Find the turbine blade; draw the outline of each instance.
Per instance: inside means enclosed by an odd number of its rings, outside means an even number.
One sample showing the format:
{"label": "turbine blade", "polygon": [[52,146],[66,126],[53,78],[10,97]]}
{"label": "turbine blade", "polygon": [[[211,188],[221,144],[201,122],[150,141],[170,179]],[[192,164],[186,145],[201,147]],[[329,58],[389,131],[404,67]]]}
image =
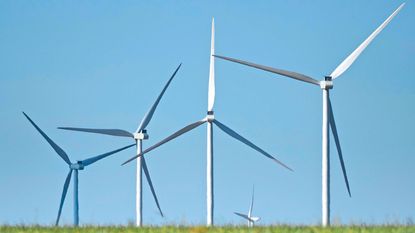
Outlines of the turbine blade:
{"label": "turbine blade", "polygon": [[308,76],[298,73],[270,67],[257,64],[250,62],[244,61],[237,59],[232,58],[218,55],[212,55],[215,57],[230,61],[241,64],[259,69],[273,73],[281,75],[288,77],[305,82],[317,85],[320,85],[320,82]]}
{"label": "turbine blade", "polygon": [[344,178],[349,196],[351,197],[351,193],[348,180],[345,166],[344,162],[341,148],[339,139],[335,122],[334,116],[330,99],[329,100],[329,119],[330,127],[332,130],[333,135],[335,140],[336,147],[337,149],[340,162]]}
{"label": "turbine blade", "polygon": [[403,3],[372,33],[363,43],[359,45],[359,47],[350,54],[336,69],[332,72],[330,76],[334,79],[338,77],[346,71],[363,51],[379,33],[383,30],[398,13],[402,8],[405,4],[406,3]]}
{"label": "turbine blade", "polygon": [[213,109],[215,98],[215,60],[213,56],[215,52],[215,35],[214,18],[212,18],[211,45],[210,62],[209,81],[208,100],[208,111],[213,111]]}
{"label": "turbine blade", "polygon": [[158,209],[162,217],[164,217],[163,213],[160,207],[158,199],[153,186],[149,171],[148,170],[144,157],[142,157],[142,163],[145,175],[154,199],[156,203]]}
{"label": "turbine blade", "polygon": [[69,130],[74,131],[78,131],[92,133],[103,134],[107,135],[125,137],[129,137],[133,138],[135,136],[129,132],[124,130],[118,129],[100,129],[84,128],[66,127],[58,127],[58,129]]}
{"label": "turbine blade", "polygon": [[179,65],[174,72],[168,81],[165,85],[158,97],[152,106],[146,114],[140,124],[136,131],[137,133],[146,128],[149,123],[150,122],[155,111],[160,101],[171,82],[180,68],[182,64],[179,64]]}
{"label": "turbine blade", "polygon": [[65,151],[61,148],[51,139],[32,121],[30,117],[23,112],[24,115],[29,121],[36,129],[46,140],[60,157],[69,165],[71,164],[71,162],[68,156]]}
{"label": "turbine blade", "polygon": [[235,212],[233,213],[249,221],[251,221],[251,219],[246,215],[241,213]]}
{"label": "turbine blade", "polygon": [[293,170],[283,163],[272,156],[268,153],[251,142],[234,131],[228,127],[221,123],[217,120],[216,119],[212,122],[214,123],[223,131],[232,137],[240,141],[245,144],[264,155],[265,156],[289,170],[292,171],[294,171]]}
{"label": "turbine blade", "polygon": [[67,176],[64,184],[62,193],[59,208],[57,218],[55,225],[58,225],[62,210],[62,209],[65,199],[68,189],[68,187],[70,183],[72,172],[73,171],[71,168]]}
{"label": "turbine blade", "polygon": [[195,122],[177,131],[171,135],[166,138],[143,151],[139,154],[131,158],[122,164],[123,165],[124,165],[147,153],[156,148],[179,136],[197,127],[206,122],[206,119],[203,119],[203,120]]}
{"label": "turbine blade", "polygon": [[254,187],[253,185],[252,195],[251,202],[248,214],[249,218],[251,218],[252,214],[254,199]]}
{"label": "turbine blade", "polygon": [[81,162],[84,166],[88,166],[98,161],[111,155],[129,148],[136,145],[135,143],[130,145],[109,152],[96,156],[83,160]]}

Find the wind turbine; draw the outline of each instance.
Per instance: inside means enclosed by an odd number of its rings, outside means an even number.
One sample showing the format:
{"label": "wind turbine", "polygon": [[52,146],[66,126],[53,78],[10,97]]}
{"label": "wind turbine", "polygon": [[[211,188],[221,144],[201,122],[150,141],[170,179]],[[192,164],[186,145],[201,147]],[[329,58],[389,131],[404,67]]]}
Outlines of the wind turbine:
{"label": "wind turbine", "polygon": [[[158,97],[151,107],[145,115],[135,132],[131,133],[128,131],[120,129],[99,129],[85,128],[63,127],[57,127],[60,129],[93,133],[115,136],[124,137],[128,137],[134,139],[137,150],[136,154],[140,154],[142,150],[142,141],[149,138],[146,128],[150,122],[155,111],[160,101],[171,82],[182,65],[180,64],[176,69],[165,85]],[[144,158],[139,158],[141,159],[137,159],[136,180],[136,226],[142,226],[142,171],[144,170],[145,175],[156,204],[161,216],[163,216],[151,179],[149,171]]]}
{"label": "wind turbine", "polygon": [[30,117],[23,112],[24,115],[29,121],[36,129],[46,140],[60,157],[69,165],[69,172],[65,180],[64,184],[57,217],[55,225],[58,225],[61,214],[62,209],[68,189],[72,176],[72,172],[74,172],[74,225],[77,226],[79,225],[79,212],[78,191],[78,171],[83,169],[88,166],[96,162],[113,154],[134,146],[136,144],[132,144],[113,151],[109,152],[96,156],[83,160],[78,161],[74,163],[70,161],[68,156],[65,151],[61,148],[51,139],[32,121]]}
{"label": "wind turbine", "polygon": [[247,220],[248,222],[248,227],[253,227],[255,222],[259,221],[260,219],[260,217],[258,217],[252,216],[253,205],[254,201],[254,188],[253,186],[251,202],[249,210],[247,215],[241,213],[235,212],[233,213]]}
{"label": "wind turbine", "polygon": [[212,32],[211,45],[210,68],[209,82],[208,99],[208,107],[207,116],[201,120],[188,125],[159,142],[150,147],[123,163],[123,165],[137,158],[142,158],[144,154],[181,135],[207,122],[207,195],[207,225],[212,227],[213,223],[214,198],[213,185],[213,124],[230,136],[238,140],[269,158],[286,168],[292,171],[292,169],[263,150],[227,126],[216,119],[215,120],[213,108],[215,97],[214,63],[214,59],[212,55],[214,54],[214,19],[212,19]]}
{"label": "wind turbine", "polygon": [[330,225],[330,197],[329,182],[330,178],[329,137],[329,127],[331,128],[335,141],[344,178],[349,196],[351,197],[350,189],[341,149],[337,131],[335,123],[333,111],[329,96],[329,90],[333,88],[333,81],[347,70],[362,52],[371,42],[388,24],[398,13],[406,3],[403,3],[355,50],[328,76],[325,76],[325,80],[319,81],[308,76],[298,73],[257,64],[228,57],[217,55],[212,55],[216,57],[238,63],[277,74],[319,86],[323,92],[322,143],[322,225],[326,226]]}

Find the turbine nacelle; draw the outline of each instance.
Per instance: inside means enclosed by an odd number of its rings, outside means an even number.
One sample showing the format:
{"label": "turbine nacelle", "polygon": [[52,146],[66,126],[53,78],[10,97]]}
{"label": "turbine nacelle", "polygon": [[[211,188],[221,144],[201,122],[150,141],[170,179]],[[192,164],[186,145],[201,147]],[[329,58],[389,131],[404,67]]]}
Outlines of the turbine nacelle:
{"label": "turbine nacelle", "polygon": [[149,135],[147,134],[147,130],[143,130],[137,133],[133,133],[134,139],[137,140],[145,140],[149,138]]}
{"label": "turbine nacelle", "polygon": [[320,88],[324,90],[332,89],[333,88],[333,84],[332,77],[330,76],[325,76],[325,80],[320,81]]}
{"label": "turbine nacelle", "polygon": [[258,217],[250,217],[250,221],[252,222],[256,222],[260,220],[262,218]]}
{"label": "turbine nacelle", "polygon": [[214,115],[214,111],[209,111],[207,112],[206,121],[211,123],[212,122],[213,122],[215,118]]}
{"label": "turbine nacelle", "polygon": [[75,163],[73,163],[69,165],[70,169],[75,170],[84,170],[84,166],[85,167],[82,162],[83,161],[78,161]]}

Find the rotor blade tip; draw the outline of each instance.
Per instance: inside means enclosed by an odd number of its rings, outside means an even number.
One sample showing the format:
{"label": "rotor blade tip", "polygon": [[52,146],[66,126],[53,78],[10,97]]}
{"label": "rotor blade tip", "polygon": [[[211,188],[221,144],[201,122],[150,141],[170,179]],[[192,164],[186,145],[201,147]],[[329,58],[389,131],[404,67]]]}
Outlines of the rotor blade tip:
{"label": "rotor blade tip", "polygon": [[399,11],[405,6],[406,2],[403,2],[397,9],[397,10],[394,11]]}
{"label": "rotor blade tip", "polygon": [[289,171],[293,172],[295,171],[291,168],[287,166],[283,166],[289,170]]}
{"label": "rotor blade tip", "polygon": [[294,172],[294,170],[280,161],[276,159],[273,159],[275,163],[276,162],[279,166],[280,165],[292,172]]}
{"label": "rotor blade tip", "polygon": [[135,157],[131,158],[120,165],[123,166],[128,163],[132,161],[138,157]]}

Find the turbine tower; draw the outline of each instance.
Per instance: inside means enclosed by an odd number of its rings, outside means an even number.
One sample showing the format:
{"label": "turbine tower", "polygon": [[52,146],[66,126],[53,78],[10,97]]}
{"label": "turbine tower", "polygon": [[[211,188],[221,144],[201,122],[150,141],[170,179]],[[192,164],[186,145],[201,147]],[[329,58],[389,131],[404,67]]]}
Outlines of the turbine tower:
{"label": "turbine tower", "polygon": [[252,216],[253,205],[254,201],[254,188],[253,186],[251,202],[249,210],[247,215],[241,213],[235,212],[233,213],[247,220],[248,226],[249,227],[253,227],[255,222],[259,221],[260,219],[260,217],[258,217]]}
{"label": "turbine tower", "polygon": [[211,227],[214,223],[213,221],[214,213],[214,194],[213,179],[214,181],[213,172],[213,128],[212,121],[214,118],[214,111],[213,111],[215,96],[215,61],[213,56],[215,49],[215,31],[214,18],[212,18],[211,33],[211,41],[210,60],[209,77],[208,90],[208,94],[207,129],[207,165],[206,176],[207,184],[206,182],[207,212],[207,225]]}
{"label": "turbine tower", "polygon": [[371,42],[388,24],[398,13],[406,3],[403,3],[355,50],[328,76],[325,76],[324,80],[319,81],[308,76],[298,73],[261,65],[228,57],[217,55],[212,55],[216,57],[238,63],[277,74],[319,86],[323,92],[323,103],[322,126],[322,225],[326,226],[330,225],[330,192],[329,188],[330,174],[329,139],[329,128],[331,128],[334,138],[344,178],[349,196],[351,197],[350,189],[339,140],[332,107],[329,95],[329,90],[333,88],[333,81],[347,70],[362,52]]}
{"label": "turbine tower", "polygon": [[[97,129],[85,128],[63,127],[57,127],[60,129],[93,133],[115,136],[123,137],[127,137],[131,138],[135,140],[136,150],[137,148],[136,154],[140,154],[142,150],[142,142],[149,138],[146,128],[150,122],[157,107],[160,101],[171,82],[182,65],[180,64],[176,69],[165,85],[158,97],[141,121],[141,122],[137,129],[134,133],[125,130],[119,129]],[[141,159],[137,159],[136,178],[136,226],[142,227],[142,172],[143,170],[145,175],[154,199],[161,216],[164,217],[161,209],[153,186],[148,168],[146,162],[144,158],[139,158]]]}
{"label": "turbine tower", "polygon": [[207,192],[206,196],[207,200],[207,226],[214,226],[214,198],[213,155],[213,124],[230,136],[238,140],[286,168],[292,171],[292,169],[263,150],[227,126],[216,119],[215,120],[213,108],[215,97],[215,92],[214,59],[212,55],[214,54],[214,19],[212,19],[212,34],[211,45],[210,68],[209,80],[208,101],[208,107],[207,116],[201,120],[188,125],[159,142],[150,147],[123,163],[123,165],[135,159],[143,157],[143,155],[171,140],[207,122]]}
{"label": "turbine tower", "polygon": [[83,160],[75,162],[76,163],[71,162],[68,156],[65,151],[61,148],[51,139],[34,123],[30,117],[23,112],[24,115],[29,121],[36,129],[46,140],[60,157],[69,165],[69,172],[65,180],[61,197],[57,218],[55,224],[58,225],[60,218],[62,209],[68,189],[72,175],[72,171],[74,174],[74,225],[77,226],[79,225],[79,213],[78,190],[78,171],[83,169],[88,166],[96,162],[113,154],[134,146],[136,144],[132,144],[116,150],[96,156]]}

